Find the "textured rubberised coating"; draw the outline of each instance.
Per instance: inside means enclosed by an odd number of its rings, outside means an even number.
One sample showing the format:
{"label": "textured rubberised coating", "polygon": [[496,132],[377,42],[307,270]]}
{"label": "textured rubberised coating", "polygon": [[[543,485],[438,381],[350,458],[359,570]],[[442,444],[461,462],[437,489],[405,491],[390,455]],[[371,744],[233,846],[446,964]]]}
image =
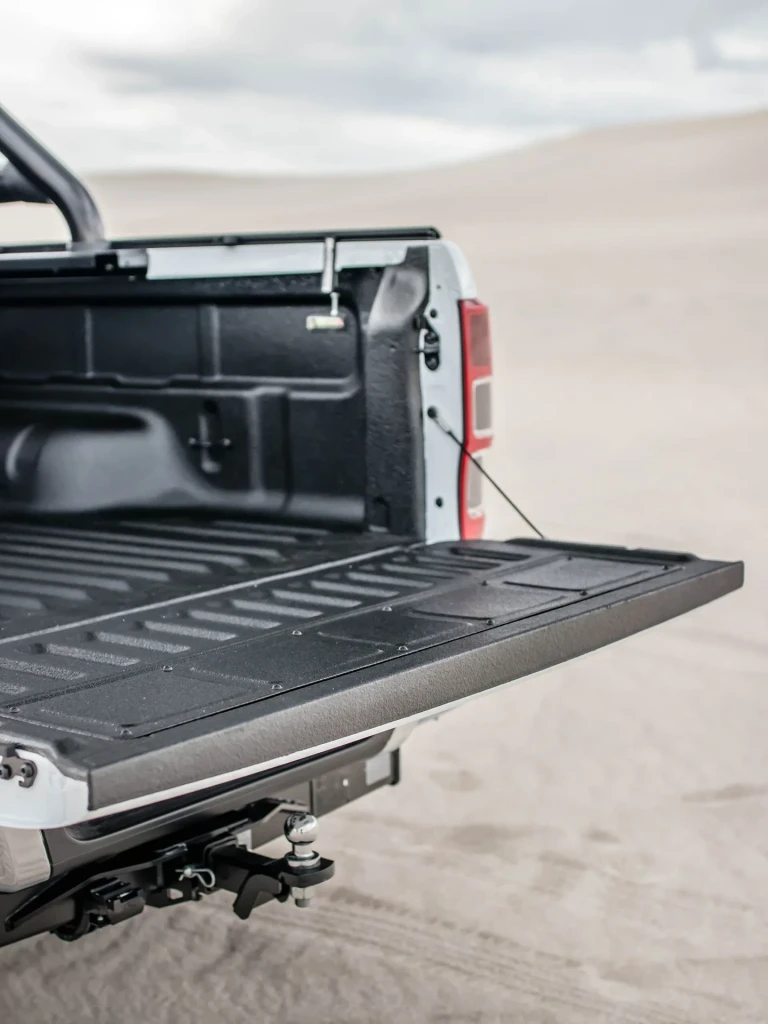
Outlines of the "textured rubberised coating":
{"label": "textured rubberised coating", "polygon": [[[365,538],[341,540],[311,533],[267,539],[268,527],[221,521],[204,526],[176,521],[88,527],[88,552],[106,544],[140,549],[158,572],[177,574],[162,587],[191,588],[187,595],[153,602],[155,583],[121,575],[95,576],[91,568],[66,569],[54,582],[53,569],[8,576],[9,593],[46,605],[14,619],[18,632],[0,642],[0,735],[48,749],[66,773],[102,780],[91,800],[99,806],[188,783],[337,740],[429,710],[598,647],[701,604],[741,584],[741,567],[660,553],[524,542],[403,545],[377,552]],[[51,601],[68,603],[56,627],[43,628]],[[50,538],[77,541],[77,529],[51,526]],[[178,578],[183,561],[206,567]],[[3,538],[25,536],[24,525],[7,528]],[[210,566],[213,555],[243,563]],[[105,603],[89,595],[106,592]]]}

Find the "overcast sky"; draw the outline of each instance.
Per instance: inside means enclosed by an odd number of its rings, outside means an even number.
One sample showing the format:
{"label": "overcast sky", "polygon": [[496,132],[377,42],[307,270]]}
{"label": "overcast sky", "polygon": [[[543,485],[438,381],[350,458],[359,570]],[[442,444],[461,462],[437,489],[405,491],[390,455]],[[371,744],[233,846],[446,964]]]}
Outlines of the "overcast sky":
{"label": "overcast sky", "polygon": [[81,171],[157,168],[283,173],[391,169],[464,159],[560,133],[611,124],[768,107],[768,0],[289,0],[131,0],[123,4],[99,0],[0,0],[0,100]]}

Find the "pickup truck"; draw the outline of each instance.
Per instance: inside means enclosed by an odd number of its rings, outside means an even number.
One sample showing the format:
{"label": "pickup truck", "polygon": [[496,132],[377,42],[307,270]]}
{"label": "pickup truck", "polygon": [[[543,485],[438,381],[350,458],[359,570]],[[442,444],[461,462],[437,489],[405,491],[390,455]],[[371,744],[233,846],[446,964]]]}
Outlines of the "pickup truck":
{"label": "pickup truck", "polygon": [[[304,906],[334,871],[333,859],[314,850],[321,816],[400,779],[400,747],[414,726],[477,696],[680,615],[741,586],[744,567],[676,553],[523,538],[502,542],[484,539],[482,455],[492,441],[490,317],[459,249],[432,228],[106,241],[95,203],[85,186],[9,115],[0,109],[0,149],[9,160],[0,178],[0,201],[49,201],[59,206],[73,237],[67,245],[5,246],[0,257],[0,946],[46,931],[69,941],[139,914],[228,889],[240,918],[271,899]],[[258,851],[284,833],[286,854],[276,857]]]}

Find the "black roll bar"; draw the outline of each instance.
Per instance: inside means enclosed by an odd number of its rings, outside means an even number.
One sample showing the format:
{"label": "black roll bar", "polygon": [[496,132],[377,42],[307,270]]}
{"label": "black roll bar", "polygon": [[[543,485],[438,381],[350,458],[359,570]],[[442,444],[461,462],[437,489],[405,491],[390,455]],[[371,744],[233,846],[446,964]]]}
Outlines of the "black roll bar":
{"label": "black roll bar", "polygon": [[73,242],[78,246],[103,246],[105,242],[103,223],[93,196],[83,183],[0,105],[0,150],[27,184],[27,190],[21,187],[17,176],[6,173],[0,176],[0,186],[5,178],[12,188],[5,190],[8,202],[10,195],[20,195],[28,201],[44,201],[48,199],[57,206],[68,224]]}

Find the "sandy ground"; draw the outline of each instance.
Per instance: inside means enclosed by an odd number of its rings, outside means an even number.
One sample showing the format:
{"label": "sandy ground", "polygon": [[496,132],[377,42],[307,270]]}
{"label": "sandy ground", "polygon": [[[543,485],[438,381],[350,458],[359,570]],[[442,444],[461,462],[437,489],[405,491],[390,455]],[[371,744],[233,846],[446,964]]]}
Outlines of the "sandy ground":
{"label": "sandy ground", "polygon": [[[310,227],[433,222],[464,247],[495,320],[497,442],[492,468],[551,536],[694,550],[711,557],[745,557],[749,582],[742,593],[623,644],[481,700],[417,731],[404,750],[404,782],[324,821],[322,846],[339,859],[337,878],[308,913],[274,905],[244,926],[230,914],[226,897],[169,913],[149,912],[140,920],[69,946],[47,936],[0,953],[0,1020],[75,1022],[393,1022],[550,1024],[764,1022],[768,1019],[768,643],[765,451],[768,446],[768,115],[609,131],[436,173],[313,183],[154,176],[97,182],[114,233]],[[494,503],[490,527],[498,537],[522,532],[512,516]],[[36,225],[49,235],[50,212],[38,209]]]}

